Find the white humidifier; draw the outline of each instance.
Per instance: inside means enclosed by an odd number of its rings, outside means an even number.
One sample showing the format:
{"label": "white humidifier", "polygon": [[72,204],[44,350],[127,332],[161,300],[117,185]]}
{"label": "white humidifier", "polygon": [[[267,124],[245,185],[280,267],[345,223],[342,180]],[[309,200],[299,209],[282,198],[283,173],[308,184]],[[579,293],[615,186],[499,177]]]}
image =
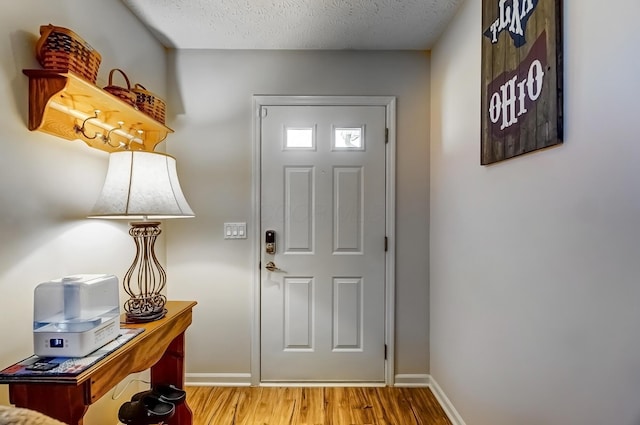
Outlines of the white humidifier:
{"label": "white humidifier", "polygon": [[113,275],[99,274],[78,274],[64,277],[39,284],[34,290],[34,353],[41,357],[84,357],[116,338],[120,331],[119,287],[117,278]]}

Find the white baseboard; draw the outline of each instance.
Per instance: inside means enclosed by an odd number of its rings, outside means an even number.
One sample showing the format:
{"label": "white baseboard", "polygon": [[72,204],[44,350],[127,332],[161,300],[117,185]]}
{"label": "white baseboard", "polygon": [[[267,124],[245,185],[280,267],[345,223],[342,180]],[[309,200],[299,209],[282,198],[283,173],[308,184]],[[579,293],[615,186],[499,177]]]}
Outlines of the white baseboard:
{"label": "white baseboard", "polygon": [[185,386],[251,386],[251,373],[187,373],[185,376]]}
{"label": "white baseboard", "polygon": [[429,386],[432,392],[442,407],[450,421],[451,421],[453,425],[466,425],[466,424],[449,399],[433,377],[429,376]]}
{"label": "white baseboard", "polygon": [[427,374],[399,374],[395,376],[395,387],[429,387],[453,425],[466,425],[464,421],[442,389],[431,375]]}
{"label": "white baseboard", "polygon": [[426,374],[397,374],[394,378],[394,386],[399,387],[428,387],[430,382],[430,375]]}

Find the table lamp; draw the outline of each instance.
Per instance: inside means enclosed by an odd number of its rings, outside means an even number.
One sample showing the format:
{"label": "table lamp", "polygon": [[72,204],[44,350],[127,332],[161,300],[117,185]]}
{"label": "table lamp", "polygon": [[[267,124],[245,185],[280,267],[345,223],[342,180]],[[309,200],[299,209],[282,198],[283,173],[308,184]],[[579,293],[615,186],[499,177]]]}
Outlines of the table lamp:
{"label": "table lamp", "polygon": [[133,237],[136,247],[135,259],[123,277],[123,287],[129,298],[124,305],[127,322],[148,322],[160,319],[166,314],[166,297],[162,293],[166,283],[166,273],[156,256],[154,248],[157,237],[161,233],[159,220],[174,218],[194,217],[194,213],[185,199],[178,180],[175,158],[162,153],[143,151],[120,151],[110,153],[107,173],[102,191],[89,217],[109,219],[131,219],[129,234]]}

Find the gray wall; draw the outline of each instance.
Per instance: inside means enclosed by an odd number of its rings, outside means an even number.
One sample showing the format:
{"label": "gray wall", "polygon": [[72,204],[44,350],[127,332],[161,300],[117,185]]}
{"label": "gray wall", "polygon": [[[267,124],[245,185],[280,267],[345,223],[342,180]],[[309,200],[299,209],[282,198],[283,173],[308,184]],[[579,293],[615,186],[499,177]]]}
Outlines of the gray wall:
{"label": "gray wall", "polygon": [[640,4],[636,0],[590,1],[564,1],[565,114],[566,132],[564,145],[486,167],[479,166],[480,132],[480,97],[481,1],[467,1],[432,53],[431,204],[431,373],[468,425],[635,425],[640,423],[640,333],[637,328],[640,321],[640,196],[638,120],[640,85],[640,33],[636,30]]}
{"label": "gray wall", "polygon": [[281,51],[196,51],[170,52],[171,77],[177,81],[169,101],[175,114],[176,135],[166,142],[167,150],[178,158],[178,170],[183,188],[196,215],[196,219],[167,222],[168,233],[169,297],[176,299],[196,299],[199,304],[194,310],[194,321],[187,338],[189,380],[193,382],[248,382],[250,370],[252,287],[251,251],[254,240],[223,240],[223,222],[250,221],[252,200],[252,95],[397,95],[397,242],[396,373],[414,375],[424,378],[428,373],[429,352],[428,333],[428,222],[429,56],[422,52]]}

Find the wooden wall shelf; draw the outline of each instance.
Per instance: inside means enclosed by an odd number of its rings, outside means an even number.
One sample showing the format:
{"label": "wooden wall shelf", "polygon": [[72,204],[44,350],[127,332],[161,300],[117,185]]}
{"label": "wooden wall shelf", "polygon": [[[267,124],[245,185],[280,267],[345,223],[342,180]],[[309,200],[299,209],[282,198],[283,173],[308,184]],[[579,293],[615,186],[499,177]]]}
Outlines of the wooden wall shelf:
{"label": "wooden wall shelf", "polygon": [[[173,130],[149,116],[93,84],[70,72],[49,70],[22,70],[29,78],[29,111],[28,128],[45,132],[69,140],[82,140],[91,147],[110,152],[126,149],[123,143],[131,150],[153,151],[158,143],[162,142]],[[99,135],[110,135],[108,143]],[[84,134],[77,130],[83,126],[84,121]],[[100,111],[95,119],[96,111]]]}

